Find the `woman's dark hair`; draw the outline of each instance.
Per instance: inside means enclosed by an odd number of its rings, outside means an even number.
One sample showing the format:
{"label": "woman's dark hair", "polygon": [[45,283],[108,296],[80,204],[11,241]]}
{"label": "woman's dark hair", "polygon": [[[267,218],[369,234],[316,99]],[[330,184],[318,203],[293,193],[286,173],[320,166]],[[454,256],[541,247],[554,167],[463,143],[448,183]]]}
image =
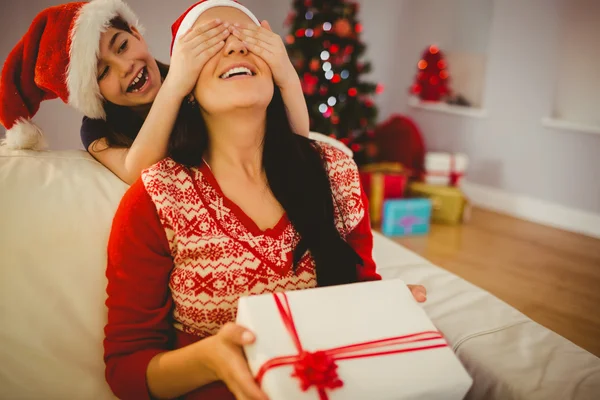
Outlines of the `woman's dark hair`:
{"label": "woman's dark hair", "polygon": [[[310,140],[292,132],[279,87],[275,86],[273,99],[267,109],[263,156],[263,165],[271,191],[282,206],[301,239],[294,252],[294,268],[308,249],[316,263],[317,284],[322,286],[357,282],[357,266],[363,264],[362,259],[346,241],[342,239],[335,225],[334,216],[334,201],[325,162],[317,146]],[[199,166],[208,144],[208,131],[198,107],[184,100],[168,145],[168,155],[177,162],[189,167]]]}
{"label": "woman's dark hair", "polygon": [[[117,105],[108,101],[104,101],[104,108],[106,115],[106,120],[109,127],[106,137],[108,147],[117,148],[129,148],[143,125],[145,119],[129,107]],[[133,35],[132,29],[123,18],[118,16],[109,21],[109,26]],[[156,60],[161,77],[164,81],[169,70],[169,66]]]}

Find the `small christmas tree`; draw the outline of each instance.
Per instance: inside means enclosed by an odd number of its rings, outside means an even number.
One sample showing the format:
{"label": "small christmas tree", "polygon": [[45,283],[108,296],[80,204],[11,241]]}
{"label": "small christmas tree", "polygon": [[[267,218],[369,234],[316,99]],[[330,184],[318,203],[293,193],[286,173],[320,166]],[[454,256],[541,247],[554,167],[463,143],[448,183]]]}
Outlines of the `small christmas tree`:
{"label": "small christmas tree", "polygon": [[372,160],[375,152],[372,141],[377,113],[377,109],[371,95],[383,91],[382,86],[362,81],[360,76],[370,71],[370,63],[358,61],[366,46],[360,41],[361,25],[355,18],[359,7],[357,3],[341,0],[294,0],[293,9],[288,16],[285,24],[290,27],[290,33],[285,38],[289,55],[299,75],[309,110],[311,130],[332,136],[346,144],[354,151],[356,160],[359,164]]}
{"label": "small christmas tree", "polygon": [[449,80],[449,75],[447,69],[447,64],[442,53],[437,46],[433,45],[424,51],[422,57],[417,64],[418,70],[415,82],[411,88],[411,93],[417,95],[421,100],[428,101],[440,101],[442,97],[451,94],[448,86]]}

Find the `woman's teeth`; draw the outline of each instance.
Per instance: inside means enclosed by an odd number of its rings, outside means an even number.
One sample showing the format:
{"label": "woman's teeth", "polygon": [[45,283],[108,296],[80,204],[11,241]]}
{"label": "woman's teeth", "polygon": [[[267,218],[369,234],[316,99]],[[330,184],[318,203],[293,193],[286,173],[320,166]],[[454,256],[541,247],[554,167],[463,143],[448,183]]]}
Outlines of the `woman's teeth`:
{"label": "woman's teeth", "polygon": [[252,76],[254,75],[251,70],[245,67],[236,67],[229,70],[220,76],[221,79],[226,79],[233,76],[241,75],[245,75]]}

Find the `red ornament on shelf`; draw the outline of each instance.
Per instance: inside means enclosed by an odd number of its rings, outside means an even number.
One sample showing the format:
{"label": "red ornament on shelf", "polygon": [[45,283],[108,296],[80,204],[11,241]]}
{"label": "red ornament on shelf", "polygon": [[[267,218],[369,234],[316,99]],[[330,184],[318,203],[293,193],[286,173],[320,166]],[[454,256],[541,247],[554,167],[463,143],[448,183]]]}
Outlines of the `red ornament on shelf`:
{"label": "red ornament on shelf", "polygon": [[377,84],[376,88],[375,90],[377,94],[380,94],[384,92],[384,86],[381,84]]}
{"label": "red ornament on shelf", "polygon": [[350,143],[350,139],[346,137],[342,138],[340,140],[343,144],[348,145]]}
{"label": "red ornament on shelf", "polygon": [[360,151],[362,147],[358,144],[357,143],[353,143],[351,146],[351,150],[354,152],[356,152]]}
{"label": "red ornament on shelf", "polygon": [[332,77],[332,82],[335,83],[339,83],[341,80],[341,78],[339,74],[334,74],[333,79]]}
{"label": "red ornament on shelf", "polygon": [[355,88],[350,88],[348,91],[348,95],[352,97],[355,97],[357,94],[357,89]]}
{"label": "red ornament on shelf", "polygon": [[330,49],[330,53],[336,54],[339,50],[339,45],[335,44],[333,44],[332,46],[331,44],[329,51]]}
{"label": "red ornament on shelf", "polygon": [[355,29],[356,33],[361,33],[363,29],[362,24],[358,23],[355,25]]}
{"label": "red ornament on shelf", "polygon": [[295,34],[297,38],[298,37],[303,37],[305,34],[305,29],[303,28],[301,28],[297,30]]}
{"label": "red ornament on shelf", "polygon": [[448,85],[449,75],[446,69],[447,63],[440,49],[434,45],[430,45],[423,53],[421,58],[417,64],[418,71],[414,82],[410,89],[411,93],[418,96],[421,100],[428,101],[440,101],[445,96],[451,93]]}

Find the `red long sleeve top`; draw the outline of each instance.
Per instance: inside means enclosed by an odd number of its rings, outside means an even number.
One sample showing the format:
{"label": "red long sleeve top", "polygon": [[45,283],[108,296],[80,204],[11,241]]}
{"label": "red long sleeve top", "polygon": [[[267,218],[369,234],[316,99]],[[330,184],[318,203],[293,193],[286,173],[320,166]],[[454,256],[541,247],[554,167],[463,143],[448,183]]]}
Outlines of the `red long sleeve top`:
{"label": "red long sleeve top", "polygon": [[[216,333],[223,324],[235,321],[238,297],[277,291],[316,287],[314,262],[308,253],[293,272],[291,255],[300,238],[285,215],[274,228],[261,231],[249,217],[223,194],[207,165],[194,169],[188,169],[167,158],[144,172],[141,179],[132,185],[123,198],[114,218],[108,246],[107,287],[108,322],[105,328],[105,349],[106,379],[116,396],[123,400],[134,399],[150,399],[146,381],[146,369],[151,359],[159,353],[182,347]],[[352,159],[331,146],[320,144],[332,185],[332,192],[338,206],[335,213],[336,225],[342,235],[362,258],[365,264],[358,267],[359,281],[379,279],[372,256],[373,241],[365,193],[361,189],[357,168]],[[220,381],[186,394],[185,399],[233,399],[232,395]]]}

